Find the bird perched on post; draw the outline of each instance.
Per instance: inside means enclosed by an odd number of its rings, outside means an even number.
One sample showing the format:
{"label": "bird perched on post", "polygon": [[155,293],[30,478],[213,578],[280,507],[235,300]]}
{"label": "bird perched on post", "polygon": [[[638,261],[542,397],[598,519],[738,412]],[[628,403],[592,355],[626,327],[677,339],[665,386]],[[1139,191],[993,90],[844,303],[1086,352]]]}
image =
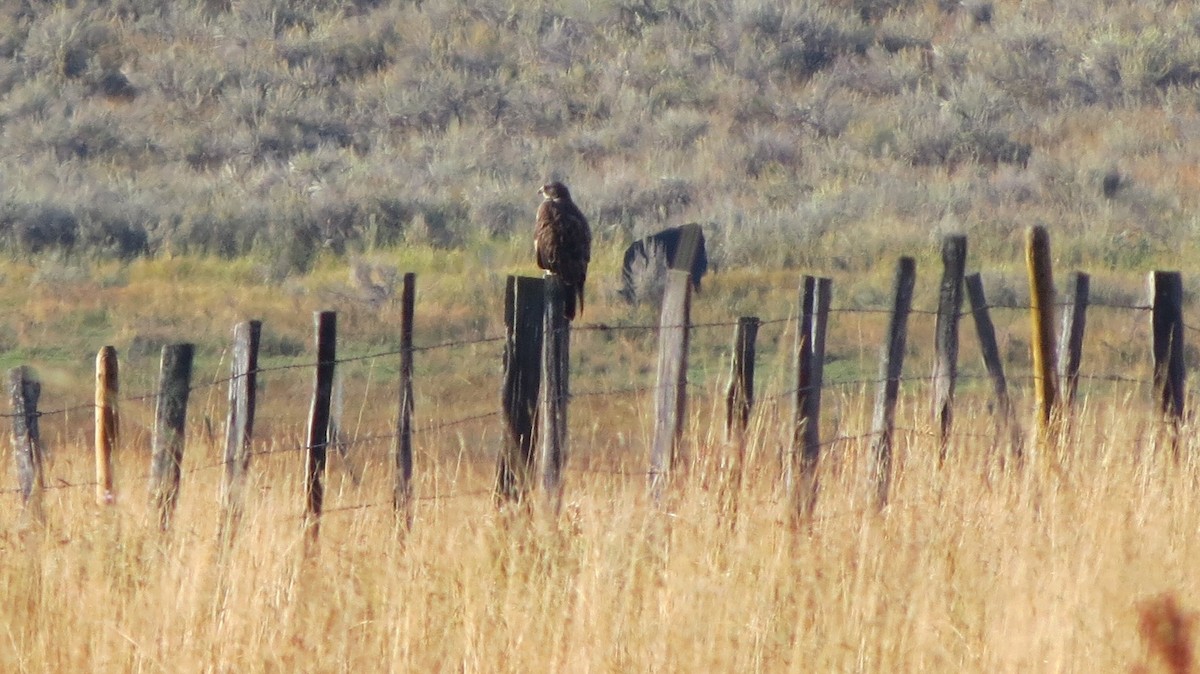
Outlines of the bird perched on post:
{"label": "bird perched on post", "polygon": [[578,302],[578,315],[582,314],[584,306],[584,288],[591,250],[591,231],[586,218],[574,203],[567,187],[562,182],[554,181],[542,186],[538,191],[544,198],[537,211],[534,239],[535,254],[538,267],[558,276],[566,287],[566,296],[564,300],[564,312],[568,321],[576,317],[576,302]]}

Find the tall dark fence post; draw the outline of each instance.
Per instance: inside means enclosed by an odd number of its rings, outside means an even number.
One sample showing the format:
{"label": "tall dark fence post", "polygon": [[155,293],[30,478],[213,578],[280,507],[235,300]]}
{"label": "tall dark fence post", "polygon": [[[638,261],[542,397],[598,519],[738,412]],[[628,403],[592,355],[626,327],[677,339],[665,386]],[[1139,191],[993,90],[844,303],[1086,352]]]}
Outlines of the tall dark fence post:
{"label": "tall dark fence post", "polygon": [[784,466],[788,490],[793,495],[793,506],[798,492],[802,460],[805,443],[805,430],[811,421],[807,415],[809,410],[807,399],[813,390],[812,381],[812,337],[813,309],[815,304],[816,278],[806,274],[801,280],[798,301],[798,320],[793,353],[794,372],[796,373],[796,386],[792,402],[793,411],[792,440],[790,450]]}
{"label": "tall dark fence post", "polygon": [[112,454],[118,442],[119,428],[119,417],[117,405],[119,390],[118,362],[116,349],[111,346],[104,346],[97,353],[96,366],[95,410],[94,414],[95,426],[94,430],[96,469],[96,489],[97,503],[101,505],[110,505],[115,503],[115,492],[112,469]]}
{"label": "tall dark fence post", "polygon": [[570,325],[564,313],[567,289],[557,274],[545,277],[545,294],[542,362],[541,407],[541,430],[543,469],[543,483],[550,512],[558,513],[561,505],[563,487],[562,474],[568,449],[568,418]]}
{"label": "tall dark fence post", "polygon": [[1070,300],[1064,313],[1059,344],[1059,353],[1061,357],[1059,369],[1059,378],[1063,391],[1063,405],[1068,408],[1073,406],[1077,392],[1086,322],[1086,315],[1089,298],[1090,278],[1088,274],[1076,271],[1070,278]]}
{"label": "tall dark fence post", "polygon": [[959,235],[944,237],[942,249],[943,273],[940,287],[935,332],[935,358],[933,374],[933,411],[939,434],[939,461],[945,461],[953,417],[953,404],[956,382],[959,341],[958,330],[967,252],[967,237]]}
{"label": "tall dark fence post", "polygon": [[1055,379],[1056,367],[1055,345],[1053,339],[1054,311],[1054,290],[1049,235],[1043,226],[1032,226],[1027,233],[1027,266],[1031,292],[1031,317],[1033,329],[1032,351],[1037,407],[1037,425],[1040,443],[1044,444],[1050,437],[1052,420],[1057,411],[1058,399]]}
{"label": "tall dark fence post", "polygon": [[505,423],[504,445],[498,460],[495,496],[497,503],[521,501],[532,487],[535,462],[537,402],[540,388],[545,294],[543,278],[507,276],[505,296],[505,315],[506,337],[503,358],[504,385],[501,394]]}
{"label": "tall dark fence post", "polygon": [[178,496],[185,443],[185,434],[187,410],[194,355],[194,344],[175,344],[162,347],[160,377],[152,445],[151,490],[153,506],[157,515],[160,530],[166,531],[170,526]]}
{"label": "tall dark fence post", "polygon": [[9,370],[9,388],[12,411],[12,441],[17,471],[19,489],[25,506],[39,519],[42,494],[44,488],[43,453],[40,438],[37,407],[41,389],[40,383],[35,380],[31,370],[23,365]]}
{"label": "tall dark fence post", "polygon": [[808,307],[802,310],[801,328],[807,326],[807,336],[797,335],[797,355],[798,387],[794,415],[796,422],[794,427],[793,442],[799,445],[793,447],[794,475],[792,501],[794,515],[799,518],[813,514],[819,488],[817,471],[820,457],[820,411],[822,394],[824,358],[828,318],[832,296],[832,283],[831,279],[804,277],[802,302]]}
{"label": "tall dark fence post", "polygon": [[981,278],[977,272],[966,276],[964,280],[979,341],[983,359],[993,385],[996,409],[998,431],[1008,430],[1010,436],[1010,450],[1016,459],[1020,460],[1022,455],[1020,427],[1008,391],[1005,373]]}
{"label": "tall dark fence post", "polygon": [[324,495],[323,475],[325,470],[329,437],[330,411],[336,360],[336,311],[314,312],[317,357],[314,386],[314,393],[309,414],[306,443],[305,482],[306,526],[309,543],[314,543],[319,537],[320,517],[323,509]]}
{"label": "tall dark fence post", "polygon": [[915,260],[910,257],[901,257],[898,263],[894,285],[892,310],[888,325],[886,342],[881,353],[879,381],[875,403],[872,430],[873,439],[872,452],[874,459],[873,471],[875,476],[877,507],[881,509],[887,505],[891,480],[895,408],[898,396],[907,336],[907,320],[910,312],[915,281]]}
{"label": "tall dark fence post", "polygon": [[262,322],[257,319],[236,324],[233,330],[233,353],[228,395],[229,403],[224,453],[225,469],[223,488],[223,505],[225,521],[223,533],[233,534],[240,519],[247,471],[250,463],[256,400],[257,371]]}
{"label": "tall dark fence post", "polygon": [[650,485],[652,497],[656,504],[661,504],[664,485],[670,473],[674,472],[682,461],[681,442],[686,405],[687,361],[690,323],[691,280],[689,271],[672,270],[667,272],[667,279],[660,320],[654,432],[651,453]]}
{"label": "tall dark fence post", "polygon": [[1183,287],[1180,272],[1154,271],[1150,278],[1153,296],[1152,313],[1154,377],[1154,386],[1161,413],[1176,426],[1183,419],[1185,407],[1184,325],[1182,313]]}
{"label": "tall dark fence post", "polygon": [[414,407],[413,388],[413,327],[415,303],[415,274],[410,272],[403,275],[401,298],[399,406],[397,421],[397,436],[395,446],[395,472],[393,490],[393,507],[404,529],[410,529],[413,521],[412,496],[413,455],[412,434],[412,416]]}
{"label": "tall dark fence post", "polygon": [[760,322],[757,317],[740,317],[735,327],[731,363],[731,373],[729,385],[726,392],[726,441],[739,444],[738,454],[745,450],[741,445],[747,430],[754,399],[755,350],[757,333]]}

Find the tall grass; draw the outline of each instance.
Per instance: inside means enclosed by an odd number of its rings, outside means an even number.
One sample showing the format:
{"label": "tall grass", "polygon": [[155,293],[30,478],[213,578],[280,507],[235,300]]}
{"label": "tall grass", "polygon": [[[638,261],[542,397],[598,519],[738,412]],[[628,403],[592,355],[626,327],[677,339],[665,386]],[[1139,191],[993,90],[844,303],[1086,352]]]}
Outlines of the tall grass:
{"label": "tall grass", "polygon": [[[10,646],[0,650],[0,664],[6,671],[872,671],[1085,672],[1125,670],[1153,656],[1138,636],[1148,600],[1170,592],[1190,611],[1199,590],[1190,562],[1198,553],[1194,462],[1170,460],[1154,418],[1108,398],[1087,400],[1061,444],[1033,454],[1022,468],[999,469],[986,415],[972,405],[961,415],[949,462],[940,468],[915,397],[900,408],[912,429],[899,440],[899,471],[891,506],[879,514],[868,499],[866,439],[833,444],[824,456],[819,507],[813,520],[792,528],[779,485],[777,423],[765,409],[755,419],[747,478],[736,488],[723,472],[717,422],[691,423],[689,469],[676,477],[663,513],[647,503],[641,444],[623,445],[618,437],[644,421],[646,401],[633,405],[639,412],[600,435],[579,431],[590,424],[576,413],[576,454],[569,469],[564,514],[496,512],[489,493],[494,466],[474,445],[489,440],[487,427],[441,432],[420,442],[417,518],[412,532],[401,536],[391,512],[384,449],[370,450],[366,482],[356,488],[334,467],[320,545],[304,557],[298,454],[260,456],[254,466],[246,519],[230,551],[217,547],[215,449],[193,440],[175,530],[164,534],[151,527],[135,457],[120,457],[122,500],[106,511],[91,504],[91,489],[50,490],[44,527],[9,516],[0,527],[6,563],[0,569],[1,630]],[[82,446],[60,453],[51,474],[81,480],[89,468]],[[866,421],[859,407],[844,429],[849,436]]]}

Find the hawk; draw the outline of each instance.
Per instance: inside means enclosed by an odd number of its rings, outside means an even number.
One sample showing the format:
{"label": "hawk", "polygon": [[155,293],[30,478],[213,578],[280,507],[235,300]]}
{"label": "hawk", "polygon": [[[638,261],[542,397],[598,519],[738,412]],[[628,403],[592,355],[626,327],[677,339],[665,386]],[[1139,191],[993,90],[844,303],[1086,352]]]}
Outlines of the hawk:
{"label": "hawk", "polygon": [[534,239],[534,248],[538,267],[558,276],[566,287],[566,296],[564,300],[564,312],[568,321],[576,317],[576,302],[578,302],[578,314],[582,315],[584,304],[584,288],[591,249],[591,232],[586,218],[572,200],[569,190],[563,183],[555,181],[540,187],[539,192],[544,198],[537,211]]}

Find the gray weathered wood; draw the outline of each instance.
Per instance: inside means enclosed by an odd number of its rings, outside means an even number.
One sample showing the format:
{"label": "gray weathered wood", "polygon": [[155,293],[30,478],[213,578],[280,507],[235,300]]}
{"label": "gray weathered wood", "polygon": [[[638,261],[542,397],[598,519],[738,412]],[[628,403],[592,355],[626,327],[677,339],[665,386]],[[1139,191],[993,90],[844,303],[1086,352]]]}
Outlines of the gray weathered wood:
{"label": "gray weathered wood", "polygon": [[1150,276],[1152,291],[1152,350],[1154,369],[1154,388],[1160,411],[1168,419],[1177,423],[1184,418],[1185,406],[1185,384],[1186,374],[1184,356],[1184,325],[1182,313],[1183,287],[1181,273],[1169,271],[1155,271]]}
{"label": "gray weathered wood", "polygon": [[892,310],[888,325],[886,341],[881,353],[878,385],[875,403],[872,428],[873,441],[872,448],[876,486],[876,504],[881,509],[887,505],[891,480],[895,408],[898,396],[907,336],[907,322],[910,311],[916,275],[914,258],[902,257],[898,262],[894,285]]}
{"label": "gray weathered wood", "polygon": [[959,342],[958,328],[962,301],[963,283],[967,253],[967,236],[953,235],[943,238],[942,255],[943,268],[935,328],[935,355],[933,375],[933,416],[939,435],[939,460],[945,460],[953,418],[953,405],[956,383]]}
{"label": "gray weathered wood", "polygon": [[655,425],[650,458],[650,486],[653,499],[660,504],[666,480],[683,462],[682,434],[686,404],[687,364],[690,322],[691,281],[688,271],[671,270],[667,274],[667,283],[660,317],[659,344],[655,406]]}
{"label": "gray weathered wood", "polygon": [[501,394],[505,425],[504,444],[498,460],[495,494],[497,504],[522,501],[532,487],[535,463],[537,402],[541,383],[541,367],[545,295],[543,278],[507,276],[505,297],[505,316],[506,338],[503,357],[503,386]]}
{"label": "gray weathered wood", "polygon": [[12,442],[17,472],[19,490],[24,504],[35,509],[39,506],[44,487],[43,464],[43,452],[40,440],[37,405],[40,395],[40,383],[36,381],[32,371],[23,365],[9,370],[9,386],[12,414]]}
{"label": "gray weathered wood", "polygon": [[1064,313],[1058,351],[1061,357],[1059,364],[1059,380],[1063,390],[1063,404],[1067,407],[1072,406],[1076,398],[1086,322],[1086,315],[1089,298],[1090,278],[1088,274],[1076,271],[1070,278],[1070,300]]}
{"label": "gray weathered wood", "polygon": [[194,356],[194,344],[174,344],[162,347],[160,369],[160,378],[156,406],[152,445],[151,488],[152,504],[157,515],[159,528],[165,531],[170,527],[180,487],[181,469],[184,452],[187,409]]}
{"label": "gray weathered wood", "polygon": [[316,352],[317,352],[313,397],[309,413],[306,440],[305,483],[305,500],[306,516],[305,521],[309,542],[314,542],[319,538],[320,517],[323,509],[324,497],[323,479],[326,463],[329,438],[330,412],[336,363],[336,348],[337,316],[333,311],[314,312]]}
{"label": "gray weathered wood", "polygon": [[740,445],[748,426],[754,400],[755,351],[757,333],[760,322],[757,317],[740,317],[735,327],[731,360],[731,375],[725,398],[726,414],[726,440]]}
{"label": "gray weathered wood", "polygon": [[[798,517],[810,516],[815,510],[819,488],[818,471],[821,451],[820,420],[827,327],[832,295],[832,281],[827,278],[816,278],[813,283],[811,297],[807,300],[810,304],[810,331],[804,355],[807,360],[804,395],[799,408],[801,444],[797,469],[798,478],[793,496],[793,512]],[[809,289],[806,281],[805,290]]]}
{"label": "gray weathered wood", "polygon": [[557,513],[561,506],[563,488],[562,475],[567,458],[568,446],[569,357],[570,325],[563,310],[568,291],[558,276],[551,274],[545,278],[545,290],[540,421],[541,425],[543,485],[550,511]]}
{"label": "gray weathered wood", "polygon": [[807,399],[813,390],[812,381],[812,338],[813,310],[815,305],[816,277],[804,275],[799,288],[798,322],[793,351],[793,364],[796,375],[796,385],[792,402],[793,419],[791,448],[784,467],[789,491],[794,496],[798,488],[805,444],[805,430],[809,424]]}
{"label": "gray weathered wood", "polygon": [[983,360],[993,387],[998,432],[1007,430],[1010,435],[1011,450],[1015,458],[1019,460],[1022,454],[1020,427],[1008,392],[1005,372],[987,302],[981,278],[977,272],[966,276],[964,280],[979,341]]}
{"label": "gray weathered wood", "polygon": [[413,520],[413,495],[412,480],[413,472],[412,417],[414,408],[413,377],[413,329],[415,302],[415,273],[404,273],[402,282],[400,338],[400,384],[395,451],[395,472],[393,490],[393,503],[394,509],[404,529],[411,528]]}
{"label": "gray weathered wood", "polygon": [[118,359],[116,349],[111,346],[105,346],[98,351],[96,361],[96,377],[94,418],[95,422],[94,430],[96,469],[96,491],[97,503],[101,505],[110,505],[116,502],[112,466],[112,456],[119,440],[119,416],[117,402],[119,391]]}
{"label": "gray weathered wood", "polygon": [[[702,230],[700,224],[690,223],[679,227],[680,237],[675,256],[669,269],[687,272],[690,278],[693,272],[696,258],[700,253],[702,237]],[[693,285],[699,285],[700,278],[692,278]]]}
{"label": "gray weathered wood", "polygon": [[262,322],[257,320],[251,320],[234,325],[231,370],[228,394],[228,411],[224,452],[225,467],[223,487],[223,504],[228,532],[232,534],[240,518],[247,472],[250,464],[256,401],[256,392],[258,361]]}

